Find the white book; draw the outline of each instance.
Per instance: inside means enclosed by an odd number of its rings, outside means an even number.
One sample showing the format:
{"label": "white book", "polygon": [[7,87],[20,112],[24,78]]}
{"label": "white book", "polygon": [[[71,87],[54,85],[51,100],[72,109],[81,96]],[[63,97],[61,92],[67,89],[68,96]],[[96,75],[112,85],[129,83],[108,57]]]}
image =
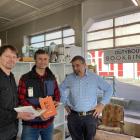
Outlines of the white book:
{"label": "white book", "polygon": [[35,114],[33,115],[37,117],[39,116],[46,111],[44,110],[36,110],[31,106],[24,106],[20,107],[17,107],[13,109],[17,112],[27,112]]}

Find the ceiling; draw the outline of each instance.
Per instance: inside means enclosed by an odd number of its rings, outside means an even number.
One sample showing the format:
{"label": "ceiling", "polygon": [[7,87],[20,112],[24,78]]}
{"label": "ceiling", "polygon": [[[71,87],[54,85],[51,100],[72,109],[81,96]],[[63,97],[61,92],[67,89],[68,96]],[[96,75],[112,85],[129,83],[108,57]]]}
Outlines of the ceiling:
{"label": "ceiling", "polygon": [[56,12],[67,8],[81,3],[81,2],[85,0],[0,0],[0,31],[5,30],[12,27],[23,24],[32,20],[48,15],[52,14]]}
{"label": "ceiling", "polygon": [[[55,13],[59,11],[67,8],[73,6],[77,5],[87,0],[0,0],[0,31],[1,31],[17,26],[28,22],[39,18],[45,16]],[[123,3],[127,5],[128,4],[133,4],[131,0],[122,0]],[[92,0],[93,3],[99,1],[99,0]],[[115,0],[107,0],[110,1],[117,1]],[[104,0],[102,1],[107,1],[105,0]],[[100,0],[101,1],[103,0]],[[140,0],[139,1],[140,3]]]}

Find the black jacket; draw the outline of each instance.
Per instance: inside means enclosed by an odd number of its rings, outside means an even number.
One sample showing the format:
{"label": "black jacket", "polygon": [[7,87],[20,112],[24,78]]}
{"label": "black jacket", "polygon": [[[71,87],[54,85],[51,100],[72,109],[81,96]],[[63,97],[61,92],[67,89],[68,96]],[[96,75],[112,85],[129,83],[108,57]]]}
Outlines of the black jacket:
{"label": "black jacket", "polygon": [[[36,66],[34,66],[31,71],[25,74],[20,78],[23,79],[24,79],[27,90],[29,87],[33,87],[34,90],[33,91],[34,95],[32,96],[35,98],[43,97],[41,98],[48,96],[53,96],[54,92],[54,83],[56,79],[55,78],[55,77],[49,68],[47,66],[46,71],[47,75],[44,80],[44,83],[43,88],[40,81],[38,77],[37,76],[35,69]],[[29,99],[28,94],[25,94],[27,95],[27,99],[28,97]],[[51,90],[53,91],[50,91]]]}
{"label": "black jacket", "polygon": [[0,68],[0,140],[7,140],[15,136],[16,136],[18,128],[17,125],[18,123],[17,118],[17,114],[14,110],[14,107],[16,107],[18,102],[17,91],[16,83],[14,77],[12,73],[8,77]]}

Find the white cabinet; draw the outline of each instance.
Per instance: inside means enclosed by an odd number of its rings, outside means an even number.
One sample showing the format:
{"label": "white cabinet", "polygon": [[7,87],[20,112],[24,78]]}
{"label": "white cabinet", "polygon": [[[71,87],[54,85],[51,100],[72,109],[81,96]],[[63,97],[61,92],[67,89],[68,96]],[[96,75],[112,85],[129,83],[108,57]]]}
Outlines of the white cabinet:
{"label": "white cabinet", "polygon": [[54,128],[60,130],[62,134],[62,140],[65,140],[65,114],[64,107],[62,103],[61,102],[57,109],[57,114],[54,121]]}
{"label": "white cabinet", "polygon": [[[71,64],[67,63],[69,64],[65,63],[49,63],[49,67],[52,71],[56,77],[58,84],[60,84],[64,79],[66,75],[72,72],[72,68]],[[16,81],[17,85],[21,76],[22,75],[26,73],[31,70],[34,64],[34,62],[18,62],[15,67],[12,71],[13,72],[15,76]]]}
{"label": "white cabinet", "polygon": [[60,84],[64,79],[66,75],[72,72],[72,68],[71,64],[61,63],[51,63],[50,62],[49,67],[52,71],[56,77],[58,84]]}
{"label": "white cabinet", "polygon": [[18,85],[19,80],[21,76],[22,75],[28,72],[29,71],[30,71],[34,64],[34,62],[17,62],[17,63],[13,70],[12,71],[15,77],[17,85]]}
{"label": "white cabinet", "polygon": [[[72,69],[71,64],[61,63],[51,63],[50,62],[49,67],[52,71],[56,77],[58,82],[59,85],[64,79],[66,75],[72,72]],[[62,140],[66,139],[65,138],[65,114],[64,107],[62,103],[61,102],[57,109],[57,116],[55,118],[54,124],[54,128],[57,129],[61,130],[62,134]],[[21,76],[22,75],[28,72],[29,71],[30,71],[34,64],[34,62],[18,62],[12,72],[13,72],[15,76],[16,82],[18,85],[18,82]],[[18,133],[19,137],[21,134],[22,126],[21,128],[21,123],[20,121],[19,135]]]}
{"label": "white cabinet", "polygon": [[[66,75],[72,72],[72,66],[71,64],[61,63],[50,63],[49,66],[52,71],[56,77],[58,84],[60,84],[64,79]],[[62,136],[63,134],[63,136],[62,140],[65,140],[65,128],[67,128],[66,124],[67,126],[67,124],[65,120],[66,120],[66,112],[65,112],[63,104],[61,104],[58,108],[58,114],[55,119],[54,123],[54,127],[57,129],[61,130],[63,132]]]}

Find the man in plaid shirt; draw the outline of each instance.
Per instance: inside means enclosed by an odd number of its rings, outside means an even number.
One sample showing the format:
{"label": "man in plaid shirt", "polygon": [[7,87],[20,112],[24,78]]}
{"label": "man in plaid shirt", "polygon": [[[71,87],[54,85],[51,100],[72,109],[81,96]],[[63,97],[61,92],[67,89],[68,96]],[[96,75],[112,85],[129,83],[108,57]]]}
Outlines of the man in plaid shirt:
{"label": "man in plaid shirt", "polygon": [[[56,79],[55,78],[55,77],[49,68],[48,69],[49,58],[48,54],[43,50],[37,50],[34,57],[35,61],[35,64],[30,72],[27,73],[23,75],[22,76],[20,79],[18,89],[18,93],[19,101],[20,105],[25,106],[29,106],[31,105],[36,109],[40,108],[39,102],[39,98],[43,98],[47,96],[52,96],[55,105],[57,108],[58,103],[60,100],[60,94]],[[21,140],[38,140],[40,134],[42,139],[43,140],[52,140],[53,130],[53,123],[54,117],[52,117],[46,120],[43,116],[39,117],[36,117],[35,119],[28,121],[24,121],[23,119],[23,128],[22,133]]]}

